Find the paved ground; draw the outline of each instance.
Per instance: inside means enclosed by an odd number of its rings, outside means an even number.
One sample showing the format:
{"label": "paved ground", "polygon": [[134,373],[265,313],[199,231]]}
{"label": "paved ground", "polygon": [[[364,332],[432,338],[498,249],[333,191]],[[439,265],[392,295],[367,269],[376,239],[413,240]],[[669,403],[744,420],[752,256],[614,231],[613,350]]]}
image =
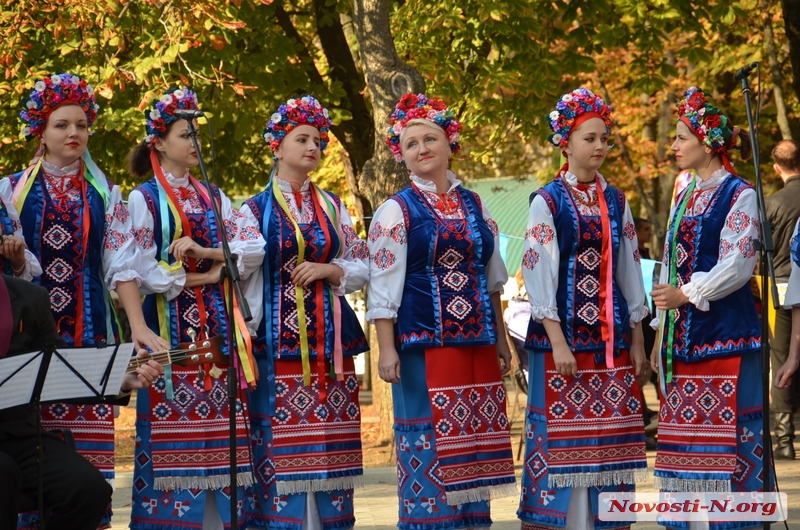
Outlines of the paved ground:
{"label": "paved ground", "polygon": [[[393,467],[365,469],[366,486],[356,491],[356,530],[391,530],[396,528],[398,504],[396,493],[396,473]],[[785,526],[781,523],[775,523],[770,527],[775,530],[787,528],[791,530],[800,530],[800,460],[793,461],[777,461],[776,473],[780,489],[787,493],[789,505],[789,519]],[[117,473],[117,489],[114,495],[114,510],[115,516],[112,522],[112,530],[122,530],[127,528],[130,514],[130,495],[131,473]],[[492,501],[493,530],[518,530],[521,526],[515,514],[517,507],[518,497],[509,497]],[[509,410],[512,421],[513,450],[516,456],[520,437],[524,396],[510,392],[509,397],[518,401],[518,408]],[[654,523],[639,523],[633,526],[635,530],[655,530],[664,528]],[[646,393],[647,402],[652,404],[656,402],[655,397],[652,393],[652,386],[648,386]],[[656,451],[648,452],[649,467],[652,473]],[[656,491],[651,487],[639,486],[638,491]],[[379,418],[364,418],[364,421],[379,421]],[[518,460],[517,465],[518,477],[520,469]],[[796,447],[800,450],[800,440]]]}

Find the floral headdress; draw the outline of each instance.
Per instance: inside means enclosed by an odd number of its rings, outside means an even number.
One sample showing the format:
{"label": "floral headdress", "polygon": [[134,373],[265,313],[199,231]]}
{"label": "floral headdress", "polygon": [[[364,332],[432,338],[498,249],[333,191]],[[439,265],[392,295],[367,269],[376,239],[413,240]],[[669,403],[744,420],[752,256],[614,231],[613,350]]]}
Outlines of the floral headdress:
{"label": "floral headdress", "polygon": [[271,117],[263,131],[263,136],[273,153],[277,150],[286,135],[295,128],[301,125],[309,125],[317,128],[320,134],[320,151],[324,151],[329,141],[328,131],[330,130],[331,122],[327,109],[315,98],[309,95],[290,99],[284,104],[280,105],[276,111]]}
{"label": "floral headdress", "polygon": [[85,112],[88,127],[92,125],[96,119],[99,108],[95,101],[93,87],[84,80],[77,76],[69,73],[58,72],[35,82],[34,87],[22,101],[23,109],[18,116],[26,123],[22,130],[22,134],[29,140],[42,135],[48,118],[54,110],[64,104],[76,104]]}
{"label": "floral headdress", "polygon": [[190,89],[185,86],[170,88],[161,98],[153,101],[150,108],[144,111],[145,122],[147,135],[145,141],[150,149],[154,149],[156,139],[164,135],[170,124],[178,119],[174,114],[176,110],[199,110],[196,94]]}
{"label": "floral headdress", "polygon": [[611,114],[612,108],[604,102],[602,98],[586,88],[581,87],[563,95],[556,105],[555,110],[549,114],[549,124],[554,133],[548,136],[548,141],[554,145],[563,149],[567,147],[570,135],[580,124],[589,119],[595,117],[601,118],[605,124],[607,132],[612,128]]}
{"label": "floral headdress", "polygon": [[441,99],[433,97],[429,98],[422,94],[416,94],[408,93],[401,98],[390,117],[390,125],[387,129],[386,142],[399,163],[404,164],[400,146],[400,135],[407,126],[408,122],[415,119],[421,119],[429,121],[439,126],[443,129],[449,143],[451,152],[454,156],[460,149],[459,141],[462,125],[456,119],[453,111],[449,109]]}
{"label": "floral headdress", "polygon": [[678,105],[678,112],[679,120],[689,126],[702,143],[710,147],[714,152],[723,153],[728,150],[727,142],[738,133],[738,129],[732,126],[726,115],[719,109],[708,102],[708,94],[696,86],[692,86],[684,93],[684,97]]}

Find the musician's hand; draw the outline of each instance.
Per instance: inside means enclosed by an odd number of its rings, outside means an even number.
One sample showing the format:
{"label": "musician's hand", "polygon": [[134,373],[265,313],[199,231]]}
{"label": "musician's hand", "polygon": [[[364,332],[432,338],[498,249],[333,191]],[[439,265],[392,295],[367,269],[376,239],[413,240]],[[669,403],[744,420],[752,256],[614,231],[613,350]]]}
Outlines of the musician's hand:
{"label": "musician's hand", "polygon": [[[122,384],[122,391],[128,391],[134,389],[147,388],[159,375],[163,373],[163,366],[156,361],[151,359],[144,364],[137,368],[135,372],[126,374]],[[148,357],[149,353],[145,349],[140,349],[138,353],[139,357]]]}
{"label": "musician's hand", "polygon": [[151,352],[167,350],[171,347],[163,338],[156,334],[149,328],[146,326],[135,326],[131,325],[131,336],[136,348],[148,348]]}

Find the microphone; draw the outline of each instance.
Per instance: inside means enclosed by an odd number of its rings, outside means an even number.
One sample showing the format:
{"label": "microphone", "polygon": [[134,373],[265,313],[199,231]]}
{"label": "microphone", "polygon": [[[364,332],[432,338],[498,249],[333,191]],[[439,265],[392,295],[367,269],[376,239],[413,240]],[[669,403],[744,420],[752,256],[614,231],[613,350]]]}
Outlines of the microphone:
{"label": "microphone", "polygon": [[757,62],[752,62],[751,64],[739,70],[735,74],[735,80],[740,81],[744,79],[749,76],[752,71],[758,67],[759,63]]}
{"label": "microphone", "polygon": [[179,109],[174,111],[173,115],[177,118],[181,118],[189,120],[205,116],[203,112],[199,110],[191,110]]}

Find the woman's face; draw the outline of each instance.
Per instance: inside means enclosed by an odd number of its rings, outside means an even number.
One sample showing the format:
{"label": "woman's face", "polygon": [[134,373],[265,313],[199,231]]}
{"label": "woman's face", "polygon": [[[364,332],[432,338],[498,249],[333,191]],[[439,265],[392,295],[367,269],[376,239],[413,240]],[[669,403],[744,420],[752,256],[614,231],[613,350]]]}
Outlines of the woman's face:
{"label": "woman's face", "polygon": [[437,126],[429,126],[422,124],[413,124],[403,130],[400,145],[403,158],[406,165],[413,174],[430,180],[445,175],[451,155],[450,146],[443,130]]}
{"label": "woman's face", "polygon": [[53,111],[48,118],[41,140],[45,147],[45,160],[60,167],[65,167],[76,161],[84,152],[87,146],[89,137],[88,124],[85,113],[79,105],[68,104],[60,107]]}
{"label": "woman's face", "polygon": [[285,136],[275,153],[279,161],[281,171],[289,171],[295,174],[306,176],[318,166],[321,156],[319,131],[316,127],[309,125],[299,125],[293,129]]}
{"label": "woman's face", "polygon": [[710,149],[702,143],[700,141],[687,124],[679,120],[676,126],[676,136],[671,148],[675,155],[677,164],[682,170],[702,168],[707,166],[711,156]]}
{"label": "woman's face", "polygon": [[[170,125],[166,134],[156,140],[155,147],[159,154],[161,165],[169,171],[176,177],[182,177],[186,169],[196,166],[199,162],[197,154],[191,137],[189,133],[189,126],[187,120],[180,119],[175,121]],[[195,129],[198,126],[195,120]]]}
{"label": "woman's face", "polygon": [[601,118],[594,117],[587,120],[571,133],[565,152],[569,162],[570,171],[574,174],[581,172],[588,172],[593,173],[599,169],[606,157],[609,147],[608,143],[609,137],[605,123]]}

